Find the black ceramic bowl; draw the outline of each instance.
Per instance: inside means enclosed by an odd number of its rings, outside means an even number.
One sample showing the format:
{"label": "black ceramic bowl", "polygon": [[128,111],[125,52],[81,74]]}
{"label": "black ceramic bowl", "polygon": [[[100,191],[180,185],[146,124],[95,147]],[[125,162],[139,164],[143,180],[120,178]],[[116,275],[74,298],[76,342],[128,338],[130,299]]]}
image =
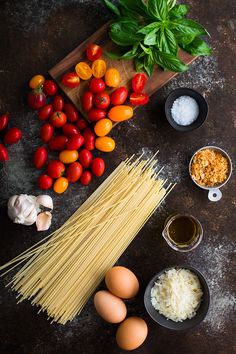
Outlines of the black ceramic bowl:
{"label": "black ceramic bowl", "polygon": [[[205,99],[201,94],[194,90],[189,88],[180,88],[171,92],[168,96],[165,103],[165,114],[168,121],[172,127],[178,131],[184,132],[188,132],[196,129],[200,127],[205,121],[207,117],[208,113],[208,105]],[[172,107],[175,100],[179,98],[181,96],[189,96],[195,99],[198,104],[199,108],[199,115],[197,119],[191,124],[186,126],[182,126],[176,123],[172,117],[171,110]]]}
{"label": "black ceramic bowl", "polygon": [[[151,318],[160,325],[166,328],[174,330],[186,330],[194,327],[200,324],[203,320],[207,314],[209,308],[210,300],[210,295],[208,286],[206,281],[203,275],[197,270],[195,268],[183,266],[174,266],[165,269],[155,275],[148,285],[145,291],[144,298],[144,304],[147,311]],[[197,311],[195,316],[191,319],[187,319],[182,322],[175,322],[169,319],[169,320],[164,316],[159,313],[152,305],[151,300],[151,290],[155,283],[158,279],[164,272],[174,268],[182,268],[187,269],[191,271],[198,276],[200,282],[202,287],[203,295],[202,301]]]}

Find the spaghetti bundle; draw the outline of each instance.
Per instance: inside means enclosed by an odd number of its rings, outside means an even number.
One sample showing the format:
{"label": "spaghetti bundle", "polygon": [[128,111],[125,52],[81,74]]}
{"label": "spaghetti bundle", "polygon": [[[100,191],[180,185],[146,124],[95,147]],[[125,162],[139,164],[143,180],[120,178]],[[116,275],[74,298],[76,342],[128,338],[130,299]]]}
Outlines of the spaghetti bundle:
{"label": "spaghetti bundle", "polygon": [[17,293],[18,303],[28,298],[33,305],[39,306],[41,311],[46,311],[53,321],[63,324],[73,319],[82,309],[105,275],[107,271],[119,258],[173,186],[164,187],[165,181],[159,178],[155,170],[155,154],[152,159],[144,161],[139,158],[133,162],[133,158],[121,163],[114,171],[71,217],[57,231],[46,237],[47,242],[40,242],[0,268],[0,270],[8,268],[3,275],[25,261],[27,263],[20,269],[9,284]]}

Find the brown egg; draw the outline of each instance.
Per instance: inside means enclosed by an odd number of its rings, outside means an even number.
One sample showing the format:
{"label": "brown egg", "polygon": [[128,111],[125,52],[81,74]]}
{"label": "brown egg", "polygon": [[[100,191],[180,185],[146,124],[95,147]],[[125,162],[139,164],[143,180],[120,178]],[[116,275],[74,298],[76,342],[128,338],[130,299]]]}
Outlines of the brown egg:
{"label": "brown egg", "polygon": [[108,291],[104,290],[97,292],[94,297],[94,303],[97,313],[106,321],[110,323],[118,323],[124,320],[126,316],[127,312],[127,309],[125,303],[119,298],[112,294]]}
{"label": "brown egg", "polygon": [[108,289],[115,295],[121,298],[128,299],[133,297],[138,293],[139,287],[139,283],[137,278],[133,272],[126,268],[121,266],[116,266],[112,268],[106,273],[105,280],[105,282]]}
{"label": "brown egg", "polygon": [[148,328],[146,322],[142,319],[138,317],[130,317],[120,324],[116,333],[116,340],[118,345],[121,349],[128,350],[133,350],[139,347],[145,340],[147,336],[148,332]]}

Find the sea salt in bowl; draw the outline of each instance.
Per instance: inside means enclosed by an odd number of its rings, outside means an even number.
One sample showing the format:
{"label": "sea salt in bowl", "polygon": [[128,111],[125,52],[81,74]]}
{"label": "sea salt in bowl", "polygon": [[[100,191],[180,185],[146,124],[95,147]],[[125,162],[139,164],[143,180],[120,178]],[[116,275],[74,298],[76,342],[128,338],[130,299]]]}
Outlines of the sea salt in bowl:
{"label": "sea salt in bowl", "polygon": [[[180,88],[171,92],[168,96],[165,103],[165,114],[168,121],[173,128],[178,131],[185,132],[192,131],[202,126],[206,119],[208,114],[208,105],[205,99],[201,94],[194,90],[189,88]],[[188,104],[188,107],[183,107],[182,111],[183,117],[181,117],[181,109],[177,110],[180,102]],[[180,121],[183,121],[184,124],[191,122],[192,117],[192,123],[185,125],[179,125]],[[187,117],[188,112],[193,115],[191,117]],[[176,112],[175,116],[173,117],[173,112]],[[181,96],[183,100],[179,100]]]}

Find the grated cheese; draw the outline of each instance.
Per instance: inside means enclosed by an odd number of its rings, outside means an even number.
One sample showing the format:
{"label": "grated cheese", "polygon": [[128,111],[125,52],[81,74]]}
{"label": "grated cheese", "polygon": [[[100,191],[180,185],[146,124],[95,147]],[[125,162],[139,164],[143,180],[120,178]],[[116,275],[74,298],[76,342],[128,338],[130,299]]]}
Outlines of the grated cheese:
{"label": "grated cheese", "polygon": [[159,311],[159,313],[163,315],[168,319],[170,319],[176,322],[181,322],[188,318],[193,318],[196,314],[196,312],[200,305],[203,293],[202,291],[200,282],[197,276],[190,271],[185,269],[176,269],[174,268],[169,270],[162,274],[151,290],[151,302],[154,308]]}

